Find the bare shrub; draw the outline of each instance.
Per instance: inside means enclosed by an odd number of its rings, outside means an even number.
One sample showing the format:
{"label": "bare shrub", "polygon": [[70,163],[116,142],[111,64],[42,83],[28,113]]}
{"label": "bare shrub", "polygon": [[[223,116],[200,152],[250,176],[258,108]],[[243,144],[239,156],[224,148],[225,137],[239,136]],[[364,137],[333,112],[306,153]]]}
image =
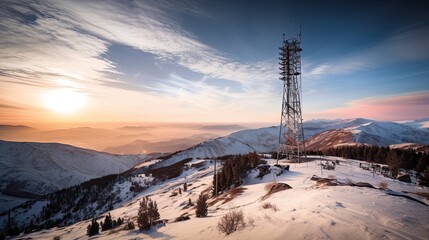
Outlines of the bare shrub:
{"label": "bare shrub", "polygon": [[272,209],[273,211],[277,211],[279,210],[276,205],[269,202],[266,202],[260,206],[264,209]]}
{"label": "bare shrub", "polygon": [[248,216],[247,221],[248,224],[254,227],[255,226],[254,222],[255,222],[254,218],[252,216]]}
{"label": "bare shrub", "polygon": [[130,219],[128,219],[128,220],[124,227],[123,226],[123,230],[131,230],[135,229],[135,227],[134,222]]}
{"label": "bare shrub", "polygon": [[228,235],[244,227],[245,226],[244,215],[242,211],[243,210],[231,210],[226,214],[222,216],[218,223],[217,227],[219,231],[224,233]]}
{"label": "bare shrub", "polygon": [[385,182],[380,182],[379,185],[379,189],[380,189],[384,190],[388,188],[388,184]]}

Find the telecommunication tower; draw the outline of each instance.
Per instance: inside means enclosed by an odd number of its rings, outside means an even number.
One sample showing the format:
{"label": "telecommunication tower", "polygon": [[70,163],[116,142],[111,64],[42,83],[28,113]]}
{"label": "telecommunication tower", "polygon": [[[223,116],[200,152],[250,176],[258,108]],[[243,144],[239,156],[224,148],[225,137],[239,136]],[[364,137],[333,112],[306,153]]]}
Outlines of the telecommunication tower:
{"label": "telecommunication tower", "polygon": [[283,82],[283,94],[281,118],[279,136],[279,143],[277,155],[277,164],[280,158],[285,158],[299,162],[300,162],[302,156],[305,156],[304,132],[302,126],[301,95],[301,50],[301,32],[297,38],[285,39],[283,34],[283,42],[280,48],[280,78]]}

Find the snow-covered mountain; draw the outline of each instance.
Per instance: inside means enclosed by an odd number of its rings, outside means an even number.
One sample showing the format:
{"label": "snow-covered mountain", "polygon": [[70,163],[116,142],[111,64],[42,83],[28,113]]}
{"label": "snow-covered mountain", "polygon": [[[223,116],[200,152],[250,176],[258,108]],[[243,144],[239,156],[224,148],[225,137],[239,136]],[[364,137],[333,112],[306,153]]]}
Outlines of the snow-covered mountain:
{"label": "snow-covered mountain", "polygon": [[[16,204],[23,202],[17,201],[17,196],[25,196],[25,200],[32,197],[80,183],[89,179],[127,170],[139,162],[140,156],[119,156],[83,149],[61,144],[21,143],[1,141],[0,146],[0,186],[2,190],[0,211],[11,203]],[[360,118],[355,119],[315,120],[304,122],[304,130],[307,141],[307,149],[314,150],[337,146],[361,143],[382,146],[407,143],[429,144],[429,135],[428,130],[419,125],[377,121]],[[156,168],[173,164],[187,158],[210,158],[228,155],[241,154],[252,152],[271,152],[277,149],[279,127],[267,127],[258,129],[239,131],[224,137],[208,140],[182,151],[177,152],[156,163],[153,167]]]}
{"label": "snow-covered mountain", "polygon": [[379,146],[387,146],[395,144],[410,143],[425,144],[429,144],[429,132],[425,129],[406,124],[383,121],[379,121],[359,118],[357,119],[341,120],[329,126],[325,126],[321,129],[317,129],[318,133],[314,135],[308,134],[310,135],[307,139],[306,146],[311,150],[325,149],[331,147],[354,144],[365,144]]}
{"label": "snow-covered mountain", "polygon": [[0,141],[0,187],[1,191],[0,200],[0,212],[17,205],[29,199],[58,190],[63,188],[72,186],[88,180],[106,175],[125,171],[133,167],[144,159],[144,155],[128,155],[122,156],[109,154],[75,147],[68,145],[52,143],[14,142],[4,141]]}
{"label": "snow-covered mountain", "polygon": [[[346,144],[354,144],[361,143],[379,146],[388,146],[394,144],[408,143],[429,144],[429,134],[426,129],[421,128],[399,123],[391,122],[384,122],[361,118],[343,120],[339,119],[333,120],[313,120],[304,122],[304,134],[306,138],[306,144],[309,150],[315,150],[328,148]],[[187,158],[210,158],[227,155],[236,154],[243,154],[255,151],[258,152],[271,152],[277,149],[279,127],[268,127],[259,129],[239,131],[230,135],[206,141],[193,147],[178,152],[157,164],[157,167],[173,164]]]}
{"label": "snow-covered mountain", "polygon": [[421,119],[406,121],[400,121],[399,123],[405,124],[410,126],[424,129],[429,131],[429,118],[421,118]]}
{"label": "snow-covered mountain", "polygon": [[170,165],[187,158],[211,158],[228,155],[241,154],[245,154],[251,152],[270,152],[276,149],[278,141],[278,135],[279,127],[265,127],[267,128],[262,128],[250,130],[244,130],[233,133],[227,136],[209,140],[182,151],[173,154],[164,160],[155,165],[159,167]]}

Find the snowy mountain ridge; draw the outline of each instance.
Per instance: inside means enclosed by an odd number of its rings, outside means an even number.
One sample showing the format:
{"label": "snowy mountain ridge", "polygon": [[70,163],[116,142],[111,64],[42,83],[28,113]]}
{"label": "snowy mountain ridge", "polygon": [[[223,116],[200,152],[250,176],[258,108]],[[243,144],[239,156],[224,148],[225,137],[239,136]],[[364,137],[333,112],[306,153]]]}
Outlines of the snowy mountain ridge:
{"label": "snowy mountain ridge", "polygon": [[[304,122],[304,133],[309,150],[317,150],[336,146],[343,144],[366,144],[380,146],[388,146],[394,144],[410,143],[423,144],[429,144],[429,135],[426,129],[423,129],[404,124],[385,121],[378,121],[361,118],[354,118],[356,119],[316,120]],[[210,158],[234,154],[245,154],[251,152],[271,152],[277,150],[279,129],[278,127],[273,126],[271,127],[239,131],[224,137],[209,140],[188,149],[175,153],[165,160],[158,163],[155,167],[161,167],[173,164],[187,158]]]}
{"label": "snowy mountain ridge", "polygon": [[[309,150],[317,150],[326,149],[330,147],[335,147],[347,144],[365,144],[377,146],[387,146],[408,143],[421,144],[425,145],[429,144],[429,132],[425,129],[411,125],[385,121],[378,121],[360,118],[356,119],[343,120],[335,123],[330,126],[325,126],[321,129],[317,129],[317,131],[313,131],[314,135],[309,134],[306,141],[306,145]],[[304,122],[304,130],[306,133],[306,126]]]}
{"label": "snowy mountain ridge", "polygon": [[126,171],[144,159],[145,155],[126,155],[122,156],[109,154],[58,143],[8,142],[10,141],[0,141],[0,187],[1,191],[0,200],[0,212],[29,199],[81,183],[85,181],[107,175]]}

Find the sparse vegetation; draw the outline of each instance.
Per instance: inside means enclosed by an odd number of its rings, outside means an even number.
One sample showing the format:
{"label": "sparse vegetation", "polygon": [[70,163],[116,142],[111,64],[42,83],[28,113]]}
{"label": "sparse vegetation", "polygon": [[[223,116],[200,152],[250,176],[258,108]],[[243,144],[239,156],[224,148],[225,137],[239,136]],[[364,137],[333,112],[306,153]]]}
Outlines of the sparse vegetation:
{"label": "sparse vegetation", "polygon": [[[215,192],[215,187],[213,190],[214,196],[222,192],[231,188],[232,187],[236,187],[241,185],[243,179],[247,176],[247,172],[261,164],[266,162],[261,160],[258,154],[254,153],[250,153],[246,155],[229,156],[222,159],[224,159],[221,172],[217,174],[217,192]],[[216,186],[216,176],[214,176],[213,181],[213,186]]]}
{"label": "sparse vegetation", "polygon": [[264,209],[272,209],[273,211],[277,211],[279,210],[276,205],[269,202],[266,202],[264,203],[260,206]]}
{"label": "sparse vegetation", "polygon": [[184,165],[192,160],[192,158],[187,158],[174,164],[164,167],[162,167],[154,169],[149,168],[145,173],[147,175],[151,174],[154,177],[158,179],[169,179],[177,177],[183,172],[183,167]]}
{"label": "sparse vegetation", "polygon": [[222,216],[218,223],[217,227],[219,231],[228,235],[244,227],[245,227],[244,215],[242,211],[243,210],[232,210]]}
{"label": "sparse vegetation", "polygon": [[123,229],[126,230],[131,230],[135,229],[135,227],[134,222],[130,219],[129,218],[126,224]]}
{"label": "sparse vegetation", "polygon": [[147,188],[141,186],[140,184],[136,182],[132,182],[129,190],[132,192],[141,192],[145,189]]}
{"label": "sparse vegetation", "polygon": [[392,149],[388,147],[369,146],[365,145],[361,146],[348,146],[332,148],[322,151],[313,151],[308,154],[335,156],[351,159],[363,160],[368,162],[385,164],[389,165],[390,175],[395,178],[399,170],[399,169],[414,170],[418,172],[423,172],[429,164],[429,154],[426,152],[420,152],[409,149]]}
{"label": "sparse vegetation", "polygon": [[104,222],[102,221],[100,222],[101,230],[101,231],[105,231],[113,228],[118,226],[122,224],[124,220],[121,218],[120,217],[116,220],[114,220],[111,216],[109,212],[108,215],[105,216]]}
{"label": "sparse vegetation", "polygon": [[255,226],[255,223],[254,225],[255,221],[254,218],[252,216],[248,216],[247,219],[247,223],[252,226]]}

